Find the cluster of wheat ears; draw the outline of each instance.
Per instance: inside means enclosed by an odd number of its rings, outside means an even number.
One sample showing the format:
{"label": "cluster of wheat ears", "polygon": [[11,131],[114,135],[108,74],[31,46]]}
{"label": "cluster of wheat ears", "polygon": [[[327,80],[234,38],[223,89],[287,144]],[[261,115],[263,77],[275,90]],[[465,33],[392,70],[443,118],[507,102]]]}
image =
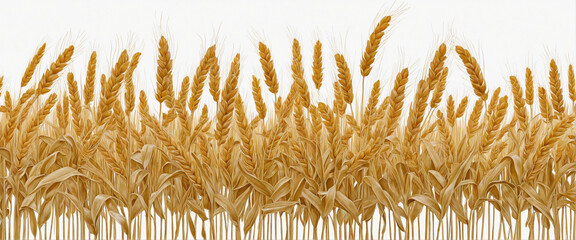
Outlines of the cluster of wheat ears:
{"label": "cluster of wheat ears", "polygon": [[[262,70],[252,76],[252,94],[257,115],[249,116],[238,90],[240,55],[234,57],[227,75],[221,73],[215,45],[207,49],[192,78],[184,77],[177,94],[173,87],[172,58],[167,41],[163,36],[159,41],[154,102],[142,91],[136,93],[134,73],[137,69],[140,53],[122,52],[109,74],[100,77],[101,93],[95,93],[97,54],[92,52],[82,87],[73,73],[63,74],[74,53],[74,46],[67,47],[34,84],[30,83],[45,50],[45,45],[40,47],[26,69],[18,96],[7,91],[2,93],[0,146],[0,238],[5,239],[79,239],[88,238],[165,239],[169,238],[244,239],[390,238],[395,239],[521,239],[523,228],[529,228],[529,239],[574,239],[576,235],[576,172],[574,127],[576,94],[574,70],[569,66],[568,83],[569,103],[565,103],[558,67],[553,59],[549,67],[549,88],[534,86],[532,71],[528,67],[522,80],[510,75],[511,99],[499,88],[489,91],[477,59],[460,45],[454,49],[467,72],[475,95],[473,100],[465,97],[457,104],[453,96],[444,94],[447,80],[446,54],[449,50],[443,43],[436,50],[424,79],[419,81],[413,101],[405,100],[409,74],[408,68],[396,74],[391,92],[384,98],[380,81],[374,81],[368,98],[354,96],[350,65],[342,54],[334,54],[338,72],[331,103],[311,100],[310,91],[319,90],[324,83],[322,44],[318,40],[314,47],[311,82],[305,79],[299,42],[292,41],[291,90],[286,96],[279,96],[279,83],[270,49],[262,42],[258,47]],[[388,16],[381,19],[369,37],[360,65],[362,83],[370,75],[377,52],[392,17]],[[208,115],[208,106],[198,106],[206,87],[216,106],[214,118]],[[67,81],[66,91],[49,94],[55,81]],[[149,108],[150,103],[160,104],[160,114],[151,114]],[[263,94],[273,95],[273,104],[264,102]]]}

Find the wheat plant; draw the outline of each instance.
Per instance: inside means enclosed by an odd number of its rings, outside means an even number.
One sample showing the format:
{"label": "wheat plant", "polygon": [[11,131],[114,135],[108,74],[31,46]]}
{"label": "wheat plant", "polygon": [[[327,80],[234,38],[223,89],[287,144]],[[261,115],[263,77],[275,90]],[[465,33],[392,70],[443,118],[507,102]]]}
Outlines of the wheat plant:
{"label": "wheat plant", "polygon": [[[262,70],[251,73],[251,79],[240,78],[242,58],[238,53],[231,62],[220,61],[216,45],[207,48],[193,76],[186,76],[179,87],[174,85],[173,58],[166,38],[159,39],[154,98],[134,87],[148,76],[137,77],[140,53],[123,51],[108,73],[98,73],[99,55],[91,53],[86,72],[72,73],[66,68],[74,56],[74,46],[67,47],[56,59],[44,59],[45,44],[38,49],[23,75],[18,93],[3,91],[4,103],[0,108],[0,239],[177,239],[576,239],[576,110],[576,87],[573,67],[563,74],[554,60],[550,60],[548,86],[536,84],[531,69],[508,78],[511,91],[488,88],[478,59],[462,46],[439,45],[422,80],[418,79],[405,67],[394,78],[369,81],[378,69],[374,64],[392,17],[385,16],[369,35],[359,64],[340,53],[326,53],[320,41],[314,42],[312,67],[303,65],[301,43],[294,38],[292,48],[291,76],[285,79],[277,74],[273,50],[261,41],[257,48]],[[446,91],[449,71],[446,61],[452,52],[467,74],[474,95],[458,99]],[[240,81],[250,81],[254,106],[248,106],[237,90]],[[314,99],[312,92],[333,85],[333,98]],[[337,75],[324,74],[325,60],[334,57]],[[39,62],[52,62],[41,76],[35,78]],[[289,93],[283,96],[279,90],[280,81],[291,83]],[[52,88],[57,80],[67,85],[63,92]],[[417,87],[412,100],[407,90],[409,84]],[[361,78],[355,79],[350,73],[359,68]],[[96,91],[96,77],[100,74],[101,91]],[[208,94],[211,103],[202,104],[201,97]],[[230,65],[228,73],[219,71],[222,64]],[[150,112],[151,104],[157,104],[160,113]],[[369,95],[353,95],[369,87]],[[393,86],[390,91],[384,91],[384,84]]]}

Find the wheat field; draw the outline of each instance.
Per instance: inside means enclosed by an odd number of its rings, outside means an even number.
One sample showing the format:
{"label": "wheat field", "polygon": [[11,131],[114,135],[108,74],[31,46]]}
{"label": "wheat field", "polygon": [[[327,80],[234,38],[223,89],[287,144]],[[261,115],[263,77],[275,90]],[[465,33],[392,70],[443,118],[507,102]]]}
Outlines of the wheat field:
{"label": "wheat field", "polygon": [[[0,108],[0,239],[428,239],[576,239],[576,85],[573,67],[562,73],[554,60],[549,61],[548,85],[537,86],[530,67],[519,76],[511,76],[502,88],[488,89],[478,59],[463,47],[440,44],[428,66],[425,77],[419,81],[405,67],[392,79],[382,79],[366,85],[374,64],[392,17],[387,16],[380,20],[367,39],[360,63],[349,62],[344,54],[327,54],[320,40],[314,44],[312,66],[303,66],[300,42],[294,38],[292,46],[291,79],[282,79],[277,74],[273,51],[263,42],[258,43],[261,71],[251,73],[252,79],[240,79],[241,55],[236,55],[230,63],[220,62],[216,45],[207,48],[193,76],[184,78],[177,87],[173,75],[173,57],[166,37],[159,38],[154,96],[134,88],[141,79],[135,77],[141,53],[123,51],[109,72],[97,73],[96,67],[102,57],[93,51],[84,72],[73,73],[66,70],[74,54],[74,46],[67,47],[56,59],[43,59],[46,43],[37,50],[20,81],[20,90],[16,92],[3,91],[4,104]],[[451,51],[466,74],[474,95],[458,99],[445,90],[449,71],[445,60]],[[239,81],[251,81],[253,106],[248,106],[237,90]],[[327,85],[334,85],[331,100],[315,99],[311,95]],[[325,60],[334,57],[338,75],[324,74]],[[290,93],[281,97],[279,81],[291,81]],[[407,85],[417,86],[413,99],[408,99]],[[63,91],[56,91],[53,87],[59,80],[68,87]],[[201,105],[200,98],[209,95],[212,105]],[[37,68],[42,60],[51,63],[45,71]],[[370,95],[354,96],[357,86]],[[357,67],[361,74],[353,80],[351,72]],[[392,91],[382,91],[385,83],[393,84]],[[153,103],[161,110],[155,114],[149,109]],[[228,74],[219,70],[225,64],[230,66]],[[312,72],[312,79],[305,78],[304,69]]]}

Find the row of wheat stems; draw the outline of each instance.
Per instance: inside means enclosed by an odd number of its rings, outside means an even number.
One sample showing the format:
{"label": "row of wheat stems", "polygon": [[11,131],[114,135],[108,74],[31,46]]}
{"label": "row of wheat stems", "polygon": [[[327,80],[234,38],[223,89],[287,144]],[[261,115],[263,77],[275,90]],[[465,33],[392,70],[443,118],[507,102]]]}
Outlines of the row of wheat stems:
{"label": "row of wheat stems", "polygon": [[[270,49],[262,42],[258,47],[262,72],[255,72],[251,80],[256,116],[246,115],[244,100],[237,91],[241,59],[236,54],[227,75],[221,73],[215,45],[207,49],[192,78],[184,77],[177,94],[173,85],[172,58],[167,41],[163,36],[158,45],[155,103],[142,90],[138,93],[134,85],[140,53],[122,53],[108,75],[100,75],[101,93],[95,93],[97,54],[92,52],[83,86],[79,86],[79,76],[64,70],[73,56],[74,46],[66,48],[36,82],[31,80],[44,54],[44,44],[30,62],[21,81],[21,91],[15,99],[6,90],[0,117],[0,172],[1,176],[0,239],[85,239],[108,239],[121,235],[123,239],[162,239],[175,238],[230,239],[363,238],[428,239],[522,239],[572,239],[576,238],[576,174],[574,129],[576,91],[573,67],[568,70],[568,98],[565,103],[559,70],[554,60],[550,61],[549,88],[534,86],[532,71],[528,67],[523,77],[510,76],[511,99],[499,88],[489,91],[478,61],[464,48],[457,45],[454,49],[468,73],[475,96],[456,101],[453,96],[444,94],[448,72],[445,62],[448,49],[444,43],[437,48],[424,79],[419,81],[413,101],[405,100],[410,71],[403,69],[396,75],[391,92],[384,98],[381,81],[375,81],[367,98],[355,99],[350,65],[342,54],[334,54],[338,72],[331,103],[311,100],[310,91],[319,91],[325,82],[322,44],[318,40],[313,49],[312,86],[305,76],[299,41],[295,39],[292,46],[291,87],[288,96],[279,96],[279,80]],[[391,17],[381,19],[370,36],[361,61],[362,93]],[[199,107],[205,87],[217,107],[215,117],[208,116],[208,106]],[[56,81],[66,81],[67,90],[47,96]],[[160,115],[150,113],[149,104],[159,104]],[[266,105],[264,94],[273,95],[274,103]],[[529,236],[522,236],[523,228],[529,228]]]}

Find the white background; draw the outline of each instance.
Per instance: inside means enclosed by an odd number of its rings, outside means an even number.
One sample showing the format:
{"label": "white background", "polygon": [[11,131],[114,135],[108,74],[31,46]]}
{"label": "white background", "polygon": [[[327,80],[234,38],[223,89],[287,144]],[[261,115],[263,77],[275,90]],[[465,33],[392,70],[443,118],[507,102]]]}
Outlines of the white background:
{"label": "white background", "polygon": [[[455,45],[464,45],[480,60],[490,90],[499,86],[508,87],[508,76],[512,74],[523,76],[525,67],[532,67],[536,76],[536,82],[546,84],[547,68],[551,58],[557,59],[564,78],[569,63],[573,63],[575,56],[575,3],[569,0],[543,1],[531,0],[481,1],[443,0],[377,1],[306,1],[29,1],[4,2],[0,8],[0,73],[5,76],[5,88],[14,91],[18,86],[26,65],[43,41],[48,45],[42,64],[33,79],[37,80],[51,61],[69,44],[75,44],[76,50],[72,64],[66,71],[73,71],[82,83],[91,50],[98,50],[98,72],[107,74],[121,51],[127,47],[131,53],[138,51],[143,52],[135,83],[150,94],[154,92],[156,47],[160,34],[168,37],[174,58],[175,90],[185,75],[192,75],[207,46],[217,43],[222,73],[226,74],[231,60],[237,52],[241,53],[241,91],[242,96],[251,104],[249,89],[251,76],[263,77],[258,60],[257,41],[263,41],[270,47],[281,82],[281,91],[286,93],[291,83],[290,73],[291,45],[293,38],[298,38],[302,46],[306,74],[310,77],[311,55],[314,42],[319,39],[324,43],[325,74],[326,78],[319,100],[324,101],[331,95],[334,72],[334,53],[343,53],[354,72],[355,83],[359,83],[359,61],[371,30],[382,16],[393,14],[392,26],[386,31],[386,40],[381,47],[373,71],[366,83],[368,92],[373,81],[381,78],[386,91],[391,88],[393,77],[401,68],[409,67],[411,71],[410,92],[414,91],[417,80],[422,77],[435,48],[442,42],[447,42],[450,47],[449,63],[451,68],[447,91],[459,97],[472,94],[472,90],[459,59],[453,50]],[[211,104],[206,93],[203,103]],[[308,85],[313,89],[312,81],[308,76]],[[56,88],[64,89],[64,80]],[[360,94],[357,86],[356,97]]]}

